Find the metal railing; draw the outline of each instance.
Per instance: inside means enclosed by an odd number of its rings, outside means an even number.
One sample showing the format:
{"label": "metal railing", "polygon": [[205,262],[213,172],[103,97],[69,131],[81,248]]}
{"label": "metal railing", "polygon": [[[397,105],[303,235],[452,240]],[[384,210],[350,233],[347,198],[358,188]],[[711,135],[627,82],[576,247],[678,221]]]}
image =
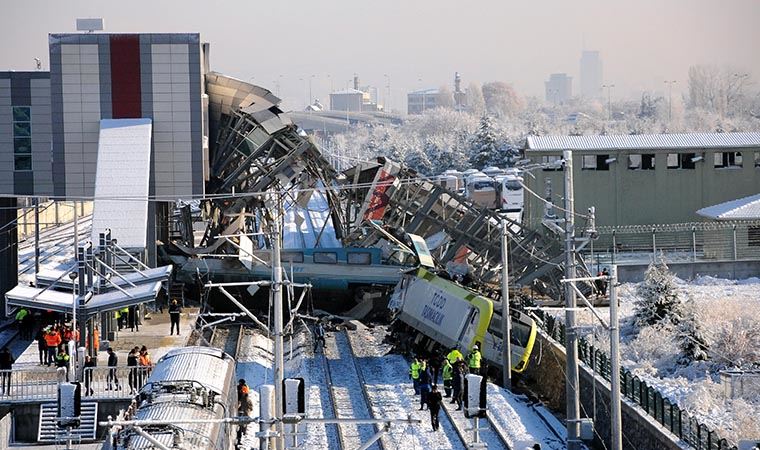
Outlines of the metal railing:
{"label": "metal railing", "polygon": [[[55,368],[45,368],[0,370],[0,402],[42,401],[57,400],[58,382],[67,380],[67,375],[65,371],[59,371]],[[83,372],[82,389],[82,398],[103,399],[128,399],[145,384],[153,368],[152,366],[141,366],[135,367],[119,366],[114,368],[108,367],[85,368]],[[74,381],[73,373],[68,373],[68,381]]]}
{"label": "metal railing", "polygon": [[743,221],[741,222],[704,222],[650,225],[638,225],[607,227],[598,227],[599,237],[593,242],[593,246],[587,246],[584,250],[584,255],[589,258],[593,249],[593,263],[609,264],[639,259],[645,254],[657,254],[658,258],[668,262],[682,262],[728,260],[760,260],[760,221]]}
{"label": "metal railing", "polygon": [[[737,446],[720,436],[714,431],[664,396],[656,389],[625,368],[620,367],[621,393],[624,397],[641,407],[644,411],[670,432],[697,450],[738,450]],[[611,373],[609,357],[605,350],[595,347],[581,336],[578,341],[578,355],[580,360],[587,364],[589,368],[609,382]],[[565,342],[565,325],[560,319],[540,311],[535,311],[542,320],[542,327],[551,337],[564,346]]]}

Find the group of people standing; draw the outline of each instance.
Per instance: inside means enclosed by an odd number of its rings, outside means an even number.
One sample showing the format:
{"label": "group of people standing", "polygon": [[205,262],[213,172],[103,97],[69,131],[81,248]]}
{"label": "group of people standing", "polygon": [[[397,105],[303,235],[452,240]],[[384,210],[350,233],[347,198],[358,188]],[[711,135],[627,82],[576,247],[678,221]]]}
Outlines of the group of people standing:
{"label": "group of people standing", "polygon": [[129,328],[131,332],[139,331],[139,326],[141,323],[139,316],[139,307],[137,304],[114,311],[114,317],[116,318],[117,322],[118,331],[122,331],[122,329]]}
{"label": "group of people standing", "polygon": [[[434,431],[439,429],[439,414],[443,398],[451,398],[450,403],[457,404],[456,410],[461,410],[464,387],[464,381],[468,366],[470,373],[481,373],[481,356],[478,343],[476,343],[467,358],[469,364],[465,365],[464,357],[458,349],[454,348],[446,355],[437,355],[427,358],[414,357],[410,367],[410,378],[412,379],[415,395],[420,395],[420,410],[424,410],[426,405],[429,410],[431,417],[431,424]],[[438,387],[439,374],[442,374],[445,395],[441,396]]]}

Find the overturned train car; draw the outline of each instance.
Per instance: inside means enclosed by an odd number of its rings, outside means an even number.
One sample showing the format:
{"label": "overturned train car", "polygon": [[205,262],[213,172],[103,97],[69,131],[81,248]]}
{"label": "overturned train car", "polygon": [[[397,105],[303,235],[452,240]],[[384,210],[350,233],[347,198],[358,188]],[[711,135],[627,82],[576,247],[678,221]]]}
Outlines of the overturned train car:
{"label": "overturned train car", "polygon": [[[503,340],[501,329],[502,315],[494,309],[494,302],[454,282],[444,279],[425,269],[420,268],[413,272],[405,275],[396,288],[388,307],[397,314],[397,318],[413,330],[415,344],[430,352],[441,346],[445,350],[456,348],[466,355],[472,348],[475,343],[480,343],[482,357],[493,367],[501,367],[501,356]],[[536,337],[536,324],[533,318],[521,311],[511,311],[511,365],[514,372],[522,373],[527,367]]]}

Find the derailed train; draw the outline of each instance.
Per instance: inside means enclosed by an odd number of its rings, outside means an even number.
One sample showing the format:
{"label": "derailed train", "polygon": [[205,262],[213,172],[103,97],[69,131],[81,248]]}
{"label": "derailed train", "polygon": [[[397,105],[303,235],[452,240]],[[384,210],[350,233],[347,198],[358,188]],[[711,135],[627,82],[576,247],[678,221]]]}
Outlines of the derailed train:
{"label": "derailed train", "polygon": [[137,409],[124,419],[138,421],[153,421],[158,423],[123,427],[114,431],[114,441],[111,448],[129,450],[157,448],[152,439],[169,448],[179,447],[185,450],[199,450],[203,449],[230,450],[235,448],[237,425],[222,423],[189,423],[182,420],[217,420],[237,414],[237,392],[235,380],[235,362],[232,357],[218,349],[207,347],[185,347],[171,350],[157,362],[146,383],[140,391],[137,400]]}
{"label": "derailed train", "polygon": [[[415,343],[431,352],[436,346],[441,346],[447,351],[457,347],[464,355],[468,354],[476,343],[480,343],[482,356],[494,368],[500,368],[503,337],[501,329],[502,317],[500,313],[494,310],[494,302],[458,284],[440,277],[423,268],[418,268],[415,272],[407,273],[396,287],[388,307],[397,313],[397,318],[416,332]],[[512,371],[520,373],[526,369],[536,338],[536,324],[533,318],[521,311],[511,310],[511,361]]]}

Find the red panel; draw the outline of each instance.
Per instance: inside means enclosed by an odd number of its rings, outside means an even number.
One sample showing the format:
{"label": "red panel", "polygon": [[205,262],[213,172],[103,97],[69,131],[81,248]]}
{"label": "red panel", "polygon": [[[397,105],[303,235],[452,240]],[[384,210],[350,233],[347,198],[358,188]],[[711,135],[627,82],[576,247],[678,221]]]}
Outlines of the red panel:
{"label": "red panel", "polygon": [[110,40],[110,53],[112,93],[112,118],[142,118],[141,97],[140,52],[139,35],[111,35]]}

